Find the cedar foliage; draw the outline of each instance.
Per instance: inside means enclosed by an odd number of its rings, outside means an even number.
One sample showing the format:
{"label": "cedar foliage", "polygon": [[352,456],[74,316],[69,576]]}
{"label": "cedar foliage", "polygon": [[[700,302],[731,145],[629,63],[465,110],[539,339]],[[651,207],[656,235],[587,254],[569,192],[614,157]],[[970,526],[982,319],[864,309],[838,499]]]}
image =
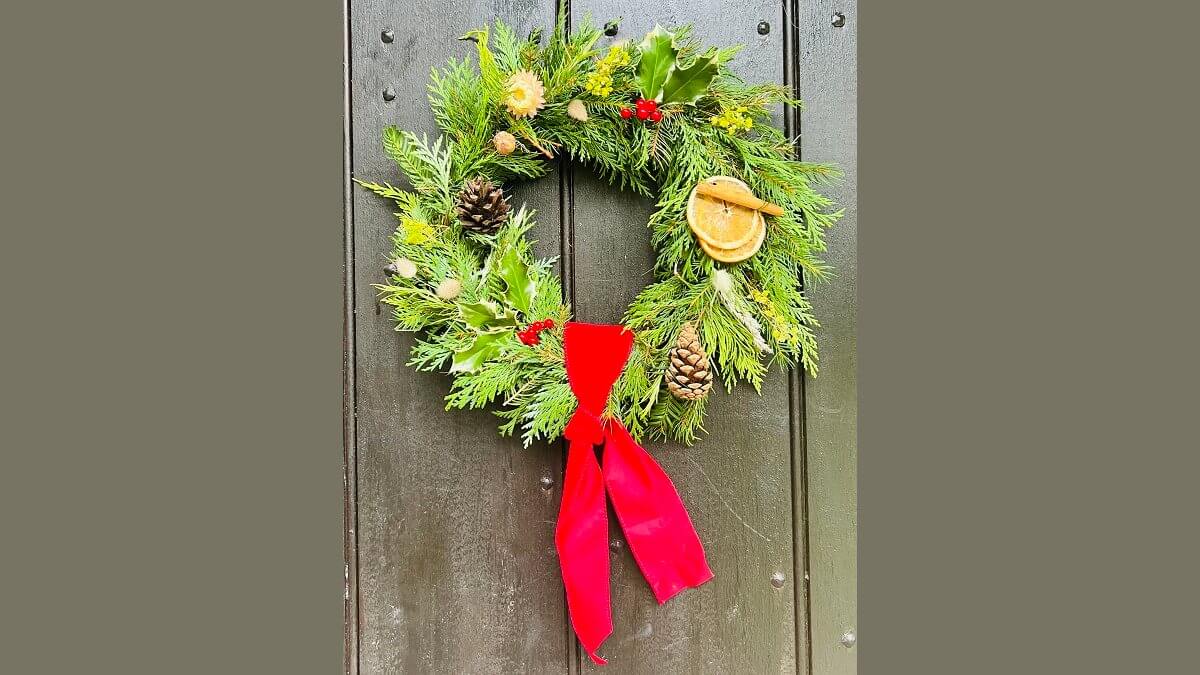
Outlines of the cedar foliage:
{"label": "cedar foliage", "polygon": [[[446,408],[498,407],[502,434],[521,434],[525,444],[559,436],[577,405],[565,375],[561,328],[572,316],[549,260],[534,260],[526,236],[535,215],[522,206],[492,235],[464,231],[454,214],[454,199],[464,182],[480,175],[500,185],[539,178],[547,173],[546,154],[565,155],[592,168],[613,186],[658,199],[648,227],[657,256],[656,282],[642,290],[622,319],[637,335],[631,358],[615,387],[607,410],[620,417],[636,438],[649,435],[693,443],[700,434],[707,400],[683,401],[663,393],[667,355],[684,323],[695,325],[715,373],[728,390],[743,380],[759,390],[768,365],[800,366],[817,375],[816,319],[802,289],[804,280],[819,280],[830,272],[817,258],[825,248],[823,232],[842,215],[814,187],[839,175],[831,166],[796,161],[793,141],[771,125],[770,111],[779,105],[800,106],[785,87],[773,84],[746,85],[726,68],[738,48],[708,49],[702,57],[717,59],[717,76],[696,103],[661,103],[662,121],[652,125],[621,119],[620,110],[638,97],[638,45],[625,44],[627,63],[611,70],[612,91],[603,96],[590,95],[583,84],[609,50],[597,46],[602,31],[588,22],[568,34],[563,11],[544,47],[537,32],[523,38],[502,21],[463,36],[475,43],[476,60],[453,60],[432,74],[428,97],[442,136],[432,142],[389,126],[384,133],[384,148],[404,174],[409,188],[365,181],[357,183],[394,203],[399,224],[392,238],[392,257],[413,260],[419,273],[412,278],[392,277],[377,287],[401,331],[421,331],[408,364],[420,370],[449,370],[455,375]],[[685,220],[685,201],[698,180],[723,174],[744,180],[759,197],[783,206],[786,215],[767,218],[767,239],[758,254],[735,266],[715,262],[698,247]],[[532,119],[513,119],[502,104],[506,77],[518,70],[532,70],[545,85],[546,106]],[[547,317],[556,321],[537,346],[525,346],[514,335],[522,326]],[[703,55],[688,26],[674,31],[681,67]],[[731,132],[713,123],[715,115],[742,110],[753,128]],[[517,137],[518,148],[507,157],[497,154],[490,139],[501,129]],[[455,300],[439,299],[432,290],[446,277],[460,280],[463,289]],[[585,101],[590,119],[582,124],[566,115],[566,105],[575,98]],[[532,298],[513,287],[531,287]]]}

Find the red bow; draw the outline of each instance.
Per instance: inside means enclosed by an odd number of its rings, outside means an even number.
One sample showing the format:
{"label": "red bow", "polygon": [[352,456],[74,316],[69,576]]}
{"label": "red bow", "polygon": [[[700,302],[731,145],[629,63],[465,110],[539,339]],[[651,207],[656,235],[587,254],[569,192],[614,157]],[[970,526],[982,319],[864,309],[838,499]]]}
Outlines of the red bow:
{"label": "red bow", "polygon": [[[579,405],[563,434],[570,442],[563,492],[555,536],[572,624],[585,650],[597,665],[607,663],[594,653],[612,631],[609,585],[609,556],[605,488],[610,498],[632,554],[660,604],[687,588],[699,586],[712,578],[699,537],[671,480],[653,458],[633,440],[618,418],[601,419],[610,392],[629,356],[635,335],[621,326],[570,322],[565,325],[564,346],[567,376]],[[598,465],[593,448],[604,444],[603,469]]]}

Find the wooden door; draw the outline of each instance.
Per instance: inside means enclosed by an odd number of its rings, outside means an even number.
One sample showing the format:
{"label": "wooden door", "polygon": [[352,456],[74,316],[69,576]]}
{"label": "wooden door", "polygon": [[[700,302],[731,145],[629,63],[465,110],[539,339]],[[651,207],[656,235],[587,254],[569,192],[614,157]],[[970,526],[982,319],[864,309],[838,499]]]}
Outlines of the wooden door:
{"label": "wooden door", "polygon": [[[803,115],[777,113],[777,123],[800,136],[804,158],[838,163],[847,179],[828,191],[848,214],[829,235],[828,261],[838,269],[836,279],[811,290],[821,321],[822,374],[813,380],[775,370],[758,397],[747,387],[727,396],[714,391],[705,439],[690,449],[658,442],[647,447],[674,479],[705,545],[716,580],[658,607],[614,526],[612,544],[614,633],[600,650],[611,664],[599,669],[582,655],[569,628],[553,541],[564,455],[562,444],[531,446],[497,436],[495,418],[487,412],[443,411],[448,377],[415,372],[404,365],[411,339],[394,331],[374,292],[395,221],[384,201],[347,185],[347,673],[813,673],[824,675],[855,673],[856,567],[856,284],[856,12],[850,0],[745,0],[735,3],[713,0],[574,0],[569,16],[591,15],[598,24],[623,17],[616,39],[638,38],[655,25],[691,24],[709,45],[746,44],[735,65],[748,80],[790,82],[807,102]],[[522,32],[554,24],[557,0],[349,0],[347,11],[347,175],[399,181],[395,167],[379,148],[380,132],[388,123],[432,135],[438,133],[424,93],[431,67],[474,51],[457,37],[499,16]],[[514,203],[526,202],[538,211],[537,254],[561,257],[558,270],[579,320],[616,323],[631,299],[648,282],[653,259],[646,226],[652,203],[612,189],[587,171],[562,160],[549,177],[515,188]]]}

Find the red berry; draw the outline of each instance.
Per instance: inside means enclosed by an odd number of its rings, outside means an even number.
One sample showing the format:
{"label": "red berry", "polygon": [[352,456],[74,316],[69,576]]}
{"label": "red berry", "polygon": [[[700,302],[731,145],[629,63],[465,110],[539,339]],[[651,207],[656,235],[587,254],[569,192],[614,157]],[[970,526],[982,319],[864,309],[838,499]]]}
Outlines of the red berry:
{"label": "red berry", "polygon": [[538,321],[533,323],[528,327],[531,333],[535,334],[540,331],[543,330],[544,326],[542,321]]}
{"label": "red berry", "polygon": [[649,117],[651,121],[657,123],[662,119],[662,114],[659,110],[655,110],[650,113]]}
{"label": "red berry", "polygon": [[555,323],[551,318],[550,320],[549,318],[544,321],[545,327],[549,329],[553,329],[555,327]]}
{"label": "red berry", "polygon": [[653,100],[646,100],[646,107],[652,112],[657,110],[658,106],[657,102]]}
{"label": "red berry", "polygon": [[628,119],[633,116],[633,111],[627,107],[623,107],[620,111],[620,114],[623,119]]}
{"label": "red berry", "polygon": [[650,113],[647,109],[643,108],[637,109],[636,115],[639,120],[645,120],[649,117]]}

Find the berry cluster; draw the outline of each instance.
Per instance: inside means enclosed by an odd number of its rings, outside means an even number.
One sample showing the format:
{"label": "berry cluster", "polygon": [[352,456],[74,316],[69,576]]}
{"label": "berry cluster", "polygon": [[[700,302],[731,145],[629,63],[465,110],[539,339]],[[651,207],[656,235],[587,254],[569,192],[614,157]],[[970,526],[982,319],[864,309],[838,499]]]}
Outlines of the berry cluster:
{"label": "berry cluster", "polygon": [[548,318],[543,320],[532,323],[524,330],[517,334],[520,341],[527,346],[533,346],[540,343],[540,339],[539,334],[541,331],[554,328],[555,322]]}
{"label": "berry cluster", "polygon": [[662,114],[658,109],[657,101],[638,98],[635,103],[634,111],[627,107],[621,109],[620,114],[623,119],[629,119],[635,115],[639,120],[644,121],[648,120],[655,123],[659,122],[662,118]]}

